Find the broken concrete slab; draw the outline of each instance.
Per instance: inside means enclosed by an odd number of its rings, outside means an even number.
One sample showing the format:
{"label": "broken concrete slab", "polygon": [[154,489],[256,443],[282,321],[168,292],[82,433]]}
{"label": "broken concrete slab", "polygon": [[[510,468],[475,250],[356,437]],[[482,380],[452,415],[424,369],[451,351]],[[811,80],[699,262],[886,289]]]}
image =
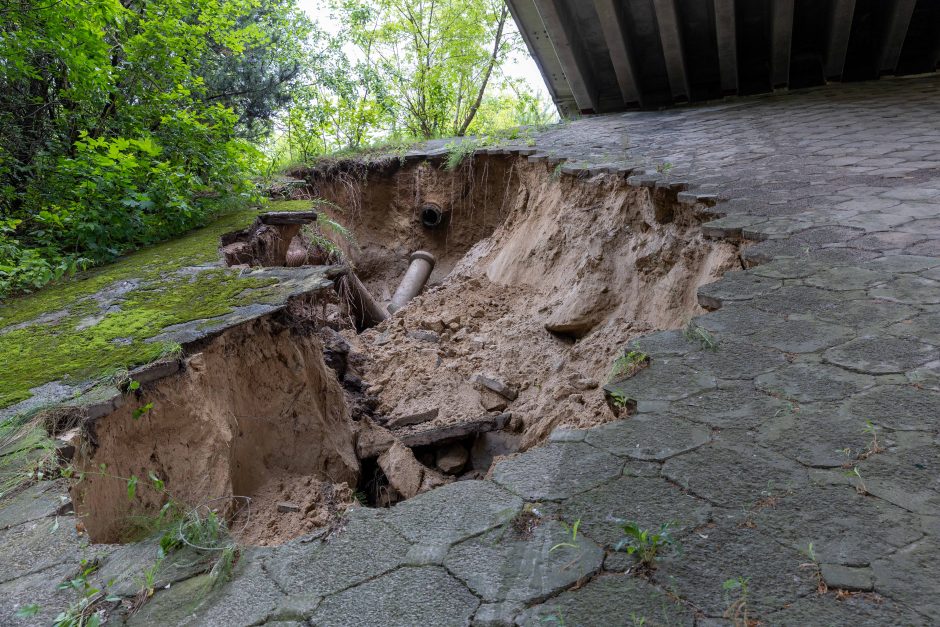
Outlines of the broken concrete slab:
{"label": "broken concrete slab", "polygon": [[417,410],[411,409],[396,410],[396,414],[391,417],[386,424],[388,428],[392,429],[426,423],[438,417],[439,411],[439,407],[432,407],[430,408]]}
{"label": "broken concrete slab", "polygon": [[498,394],[510,401],[514,401],[518,396],[518,390],[502,381],[498,378],[480,373],[472,377],[471,382]]}
{"label": "broken concrete slab", "polygon": [[385,474],[391,486],[406,499],[410,499],[422,493],[448,483],[449,478],[422,464],[415,457],[411,449],[396,441],[390,448],[378,457],[378,464]]}

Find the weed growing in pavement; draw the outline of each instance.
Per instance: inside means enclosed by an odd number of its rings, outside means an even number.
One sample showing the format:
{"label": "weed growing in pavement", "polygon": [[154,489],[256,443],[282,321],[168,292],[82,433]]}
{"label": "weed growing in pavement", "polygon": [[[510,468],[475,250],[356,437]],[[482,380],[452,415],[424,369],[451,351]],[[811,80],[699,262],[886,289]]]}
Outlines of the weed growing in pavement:
{"label": "weed growing in pavement", "polygon": [[625,348],[619,357],[615,360],[607,379],[607,383],[620,379],[630,378],[649,364],[650,360],[648,355],[640,351],[629,351]]}
{"label": "weed growing in pavement", "polygon": [[818,558],[814,549],[814,545],[811,541],[805,550],[801,551],[811,560],[800,565],[800,568],[805,569],[812,569],[817,580],[817,592],[820,594],[824,594],[828,591],[828,587],[823,578]]}
{"label": "weed growing in pavement", "polygon": [[668,161],[661,163],[656,168],[657,172],[663,174],[667,174],[674,168],[674,164]]}
{"label": "weed growing in pavement", "polygon": [[566,522],[561,521],[569,537],[569,541],[561,542],[556,544],[549,549],[549,554],[560,548],[572,548],[576,549],[580,547],[578,540],[578,536],[581,520],[579,519],[569,526]]}
{"label": "weed growing in pavement", "polygon": [[619,541],[615,547],[616,551],[624,550],[630,555],[635,555],[641,567],[651,569],[655,567],[655,560],[662,550],[668,547],[678,551],[679,545],[672,535],[671,530],[675,523],[663,523],[658,530],[641,529],[636,522],[630,521],[621,524],[625,537]]}
{"label": "weed growing in pavement", "polygon": [[[748,605],[749,577],[739,577],[726,580],[722,584],[722,588],[725,592],[726,600],[729,604],[724,614],[724,618],[730,620],[735,627],[750,627],[751,622],[748,616]],[[732,596],[735,596],[734,600],[730,600]]]}
{"label": "weed growing in pavement", "polygon": [[869,494],[867,487],[857,465],[852,467],[852,469],[844,473],[849,479],[854,481],[856,490],[861,495],[865,495]]}
{"label": "weed growing in pavement", "polygon": [[119,602],[120,598],[109,595],[104,591],[95,587],[89,582],[89,578],[97,571],[100,565],[97,559],[92,560],[82,559],[78,572],[71,578],[59,584],[58,589],[63,590],[72,590],[78,593],[78,599],[71,604],[56,616],[53,623],[54,627],[97,627],[102,624],[101,610],[105,609],[106,604]]}
{"label": "weed growing in pavement", "polygon": [[710,350],[717,350],[718,346],[718,342],[710,332],[694,323],[694,321],[689,321],[682,332],[686,340],[693,342],[697,342],[701,345],[703,349]]}
{"label": "weed growing in pavement", "polygon": [[877,428],[869,419],[863,429],[863,433],[870,435],[872,437],[872,441],[868,445],[868,449],[866,453],[864,453],[864,458],[883,452],[884,448],[880,444],[878,440]]}

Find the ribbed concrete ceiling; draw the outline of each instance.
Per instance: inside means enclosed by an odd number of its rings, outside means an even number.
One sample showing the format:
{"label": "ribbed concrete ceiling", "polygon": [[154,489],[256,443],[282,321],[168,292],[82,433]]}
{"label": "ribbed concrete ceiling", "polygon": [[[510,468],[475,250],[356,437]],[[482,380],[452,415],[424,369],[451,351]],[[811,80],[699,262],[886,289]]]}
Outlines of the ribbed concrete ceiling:
{"label": "ribbed concrete ceiling", "polygon": [[744,95],[817,85],[830,81],[872,80],[885,75],[916,74],[935,71],[940,61],[940,0],[506,0],[562,115],[660,107],[682,102],[707,100],[735,94]]}

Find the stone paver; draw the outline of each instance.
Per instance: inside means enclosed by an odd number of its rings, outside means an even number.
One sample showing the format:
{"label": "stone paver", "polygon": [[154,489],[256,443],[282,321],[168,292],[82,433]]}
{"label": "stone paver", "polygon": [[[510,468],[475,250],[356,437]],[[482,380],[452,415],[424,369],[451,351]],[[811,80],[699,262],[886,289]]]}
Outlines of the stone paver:
{"label": "stone paver", "polygon": [[608,575],[597,578],[582,589],[565,593],[524,613],[517,619],[516,624],[527,627],[538,627],[548,624],[562,624],[573,627],[592,627],[609,624],[632,625],[693,625],[694,621],[692,612],[654,586],[639,578],[621,575]]}
{"label": "stone paver", "polygon": [[413,627],[417,625],[437,625],[445,627],[466,625],[480,603],[479,599],[443,569],[438,567],[412,568],[408,567],[326,598],[314,614],[312,620],[313,624],[324,627],[347,627],[351,625],[366,627]]}
{"label": "stone paver", "polygon": [[534,449],[526,454],[498,464],[493,473],[493,480],[526,499],[532,501],[565,499],[612,479],[621,473],[624,463],[622,459],[587,444],[575,443],[554,443]]}
{"label": "stone paver", "polygon": [[[716,218],[703,227],[704,237],[755,239],[742,253],[742,269],[700,289],[698,300],[710,312],[693,320],[718,340],[717,351],[709,352],[672,330],[630,342],[653,359],[638,375],[607,388],[637,402],[637,415],[591,431],[556,432],[551,441],[497,465],[489,482],[460,482],[379,513],[353,516],[345,530],[326,540],[297,542],[249,557],[233,581],[202,609],[205,623],[310,622],[316,625],[434,625],[557,624],[726,624],[721,617],[740,597],[740,589],[726,589],[729,579],[746,581],[748,616],[773,625],[844,624],[937,624],[940,541],[940,335],[940,77],[855,84],[657,112],[588,117],[536,135],[535,145],[515,149],[545,155],[547,172],[567,158],[561,177],[581,176],[589,186],[594,164],[667,194],[671,182],[684,183],[677,201]],[[71,519],[58,533],[48,534],[50,519],[42,518],[0,530],[0,585],[18,600],[0,607],[1,623],[35,584],[35,599],[52,598],[40,574],[79,560]],[[663,557],[651,573],[610,574],[633,566],[622,552],[602,556],[599,545],[615,541],[620,516],[652,528],[670,518],[680,523],[683,552]],[[550,551],[565,530],[553,518],[582,521],[585,557]],[[524,501],[535,502],[546,514],[530,537],[506,536]],[[171,608],[171,591],[200,583],[196,577],[156,594],[147,613],[169,625],[186,619]],[[860,592],[819,594],[819,577]],[[875,427],[881,449],[871,452],[868,422]],[[812,541],[819,569],[806,554]],[[668,175],[655,170],[668,161]]]}
{"label": "stone paver", "polygon": [[568,527],[556,521],[544,521],[528,534],[520,535],[511,528],[495,530],[457,545],[450,550],[445,562],[447,569],[467,584],[472,591],[487,602],[515,601],[524,603],[542,599],[587,579],[601,568],[604,555],[603,550],[591,540],[583,536],[572,537]]}

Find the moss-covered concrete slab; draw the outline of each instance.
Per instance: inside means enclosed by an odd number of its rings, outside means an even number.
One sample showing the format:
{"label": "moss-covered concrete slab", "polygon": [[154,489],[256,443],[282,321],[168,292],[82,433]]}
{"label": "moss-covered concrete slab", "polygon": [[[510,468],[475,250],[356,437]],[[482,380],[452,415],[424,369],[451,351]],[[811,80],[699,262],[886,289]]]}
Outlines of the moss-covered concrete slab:
{"label": "moss-covered concrete slab", "polygon": [[[93,383],[116,372],[149,362],[178,349],[178,345],[283,306],[290,297],[330,285],[327,268],[282,269],[276,268],[249,270],[224,267],[218,251],[221,234],[247,227],[260,213],[254,209],[233,213],[187,236],[137,252],[109,265],[1,304],[0,309],[0,402],[0,421],[38,406],[65,400],[87,390]],[[273,203],[279,209],[309,209],[309,203]]]}

